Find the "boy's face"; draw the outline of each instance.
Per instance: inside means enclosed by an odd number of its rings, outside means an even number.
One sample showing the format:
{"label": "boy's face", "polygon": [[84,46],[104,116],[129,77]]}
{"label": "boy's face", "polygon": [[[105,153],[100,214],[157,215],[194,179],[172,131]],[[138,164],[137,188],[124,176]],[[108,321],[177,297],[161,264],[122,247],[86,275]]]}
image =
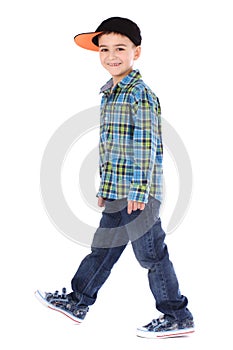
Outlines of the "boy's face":
{"label": "boy's face", "polygon": [[123,35],[116,33],[112,33],[108,34],[104,34],[99,37],[99,49],[100,59],[101,63],[106,70],[110,73],[113,79],[114,85],[116,84],[132,71],[133,67],[134,61],[139,58],[141,50],[140,46],[136,47],[131,40],[127,37]]}

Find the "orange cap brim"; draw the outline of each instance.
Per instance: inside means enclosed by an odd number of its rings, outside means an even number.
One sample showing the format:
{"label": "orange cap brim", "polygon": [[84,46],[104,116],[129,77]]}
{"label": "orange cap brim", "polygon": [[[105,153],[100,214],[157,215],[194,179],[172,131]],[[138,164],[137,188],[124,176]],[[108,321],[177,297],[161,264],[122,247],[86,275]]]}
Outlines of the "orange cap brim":
{"label": "orange cap brim", "polygon": [[90,33],[84,33],[76,35],[74,38],[75,43],[82,48],[89,50],[95,51],[99,51],[98,45],[97,47],[92,41],[93,38],[97,35],[103,33],[101,32],[92,32]]}

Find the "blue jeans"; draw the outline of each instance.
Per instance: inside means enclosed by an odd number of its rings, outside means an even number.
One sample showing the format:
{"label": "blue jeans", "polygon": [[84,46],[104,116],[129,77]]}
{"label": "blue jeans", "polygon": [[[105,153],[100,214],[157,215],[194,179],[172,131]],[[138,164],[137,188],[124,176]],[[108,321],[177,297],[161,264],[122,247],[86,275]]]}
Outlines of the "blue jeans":
{"label": "blue jeans", "polygon": [[150,289],[155,299],[156,307],[160,312],[178,320],[182,320],[186,318],[193,318],[187,307],[188,302],[187,298],[180,293],[178,282],[174,269],[169,257],[167,246],[164,242],[165,234],[161,226],[161,221],[159,217],[159,211],[160,203],[154,198],[150,196],[145,208],[143,211],[138,210],[133,212],[129,215],[127,212],[127,200],[106,200],[105,206],[100,223],[99,227],[95,233],[91,249],[91,253],[84,258],[79,267],[71,282],[74,296],[80,305],[92,305],[96,300],[98,292],[101,287],[110,275],[113,266],[117,262],[130,240],[136,258],[141,266],[148,270],[148,276]]}

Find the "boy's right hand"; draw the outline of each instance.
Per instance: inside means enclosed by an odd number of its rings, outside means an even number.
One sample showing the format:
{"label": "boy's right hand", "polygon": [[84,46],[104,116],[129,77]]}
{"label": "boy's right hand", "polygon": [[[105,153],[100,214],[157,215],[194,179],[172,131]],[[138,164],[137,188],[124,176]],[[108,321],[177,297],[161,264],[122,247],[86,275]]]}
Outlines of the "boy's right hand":
{"label": "boy's right hand", "polygon": [[105,205],[105,201],[102,197],[98,197],[98,206],[100,207],[104,207]]}
{"label": "boy's right hand", "polygon": [[145,208],[145,203],[129,200],[128,202],[127,213],[130,214],[133,212],[131,211],[135,211],[139,209],[140,210],[144,210]]}

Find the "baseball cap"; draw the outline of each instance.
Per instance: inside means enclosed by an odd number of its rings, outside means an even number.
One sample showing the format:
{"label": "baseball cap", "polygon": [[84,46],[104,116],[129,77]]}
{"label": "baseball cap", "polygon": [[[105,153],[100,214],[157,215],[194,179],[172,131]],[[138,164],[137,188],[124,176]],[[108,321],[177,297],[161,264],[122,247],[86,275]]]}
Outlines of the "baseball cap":
{"label": "baseball cap", "polygon": [[82,48],[94,51],[98,51],[98,36],[105,32],[115,32],[127,36],[136,46],[140,46],[142,40],[140,30],[136,23],[126,18],[118,17],[112,17],[103,21],[98,27],[95,32],[82,33],[75,36],[74,39],[75,43]]}

